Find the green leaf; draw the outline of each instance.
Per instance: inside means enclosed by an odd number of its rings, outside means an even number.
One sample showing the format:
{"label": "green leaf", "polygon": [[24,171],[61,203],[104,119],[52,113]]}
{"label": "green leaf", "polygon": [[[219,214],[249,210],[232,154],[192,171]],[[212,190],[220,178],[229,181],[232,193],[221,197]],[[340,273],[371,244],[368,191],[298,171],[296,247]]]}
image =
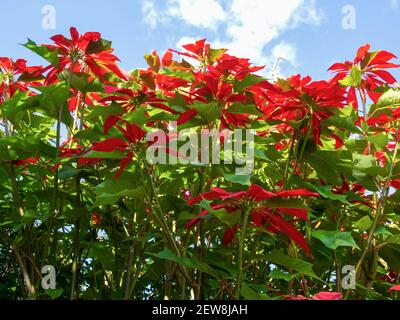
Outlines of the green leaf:
{"label": "green leaf", "polygon": [[34,88],[43,94],[36,96],[40,104],[38,109],[54,119],[58,119],[60,109],[62,108],[61,121],[68,126],[72,126],[72,118],[68,109],[67,102],[70,96],[70,92],[66,84],[62,82],[55,85]]}
{"label": "green leaf", "polygon": [[367,155],[353,154],[353,160],[354,158],[353,167],[353,175],[359,183],[368,189],[373,191],[377,191],[377,188],[373,182],[372,178],[378,174],[380,170],[376,163],[376,158],[372,155]]}
{"label": "green leaf", "polygon": [[45,290],[45,293],[53,299],[57,299],[58,298],[62,295],[63,291],[64,290],[60,288],[58,289],[49,289]]}
{"label": "green leaf", "polygon": [[332,163],[332,159],[328,158],[326,154],[320,153],[311,154],[305,155],[305,159],[315,170],[320,178],[324,179],[328,183],[334,185],[340,185],[340,176],[335,169],[335,165]]}
{"label": "green leaf", "polygon": [[207,54],[210,63],[213,64],[215,63],[222,54],[226,52],[226,50],[224,49],[214,49],[210,48],[208,51],[208,56]]}
{"label": "green leaf", "polygon": [[385,242],[397,244],[400,244],[400,234],[394,234],[396,235],[392,235],[387,238]]}
{"label": "green leaf", "polygon": [[64,164],[59,171],[59,178],[62,182],[63,181],[75,176],[83,170],[75,168],[74,167],[68,164]]}
{"label": "green leaf", "polygon": [[26,111],[33,110],[38,104],[37,97],[29,97],[28,92],[17,91],[11,99],[4,101],[1,105],[1,109],[6,115],[9,121],[13,123],[16,126],[18,126],[20,121],[27,115]]}
{"label": "green leaf", "polygon": [[318,239],[327,247],[333,250],[337,249],[337,248],[342,246],[355,248],[359,249],[358,245],[357,245],[352,237],[351,232],[334,231],[330,231],[318,230],[312,232],[312,236]]}
{"label": "green leaf", "polygon": [[251,175],[239,175],[227,173],[225,173],[224,176],[226,180],[230,182],[235,183],[242,185],[249,186],[251,185]]}
{"label": "green leaf", "polygon": [[112,42],[101,38],[97,42],[91,41],[86,49],[85,53],[88,54],[98,53],[99,52],[111,49],[112,47]]}
{"label": "green leaf", "polygon": [[356,289],[357,291],[368,299],[371,300],[380,300],[384,297],[382,295],[375,290],[362,286],[361,284],[357,283],[356,285]]}
{"label": "green leaf", "polygon": [[105,269],[108,270],[113,270],[114,266],[114,256],[112,252],[107,247],[105,242],[97,243],[92,242],[90,245],[89,250],[88,256],[95,259],[100,261]]}
{"label": "green leaf", "polygon": [[352,133],[360,133],[360,130],[355,123],[355,119],[356,120],[358,115],[357,114],[355,109],[351,105],[342,109],[338,109],[335,115],[325,120],[324,123],[329,126],[333,126],[339,129],[343,129],[347,130]]}
{"label": "green leaf", "polygon": [[343,202],[341,203],[351,204],[347,201],[347,197],[346,195],[336,194],[331,191],[331,189],[332,187],[328,185],[322,185],[318,186],[313,186],[314,189],[324,197],[331,200]]}
{"label": "green leaf", "polygon": [[218,278],[219,277],[219,273],[207,264],[203,262],[201,262],[196,258],[195,257],[189,258],[185,257],[180,257],[171,252],[168,248],[164,248],[164,250],[158,253],[153,253],[147,252],[146,254],[160,259],[172,261],[182,265],[186,267],[193,268],[200,271],[208,274]]}
{"label": "green leaf", "polygon": [[57,154],[57,150],[53,147],[35,137],[13,136],[5,137],[0,139],[0,157],[3,161],[22,160],[32,157],[37,156],[46,156],[50,158],[55,159]]}
{"label": "green leaf", "polygon": [[317,278],[312,268],[313,266],[312,264],[298,259],[287,256],[281,251],[279,250],[273,250],[272,252],[267,254],[264,256],[267,261],[271,263],[281,265],[288,268],[288,269],[292,269],[305,275],[312,277]]}
{"label": "green leaf", "polygon": [[163,112],[160,112],[151,116],[148,120],[148,122],[157,121],[176,121],[178,117],[178,115],[175,115],[167,112],[161,111]]}
{"label": "green leaf", "polygon": [[288,282],[289,281],[295,278],[297,274],[292,274],[284,272],[278,268],[275,268],[270,272],[269,277],[276,280],[283,280]]}
{"label": "green leaf", "polygon": [[236,80],[235,84],[234,85],[234,91],[237,92],[241,92],[247,88],[255,84],[256,84],[266,80],[265,79],[252,74],[249,74],[241,81]]}
{"label": "green leaf", "polygon": [[367,137],[367,140],[372,142],[374,145],[380,149],[385,148],[387,145],[389,141],[389,138],[387,134],[385,133],[380,133],[375,135]]}
{"label": "green leaf", "polygon": [[88,74],[84,73],[70,72],[65,70],[64,72],[63,70],[64,77],[63,75],[62,79],[69,79],[70,84],[72,88],[78,89],[79,91],[84,93],[93,92],[102,92],[104,88],[104,85],[97,79],[90,81],[90,77]]}
{"label": "green leaf", "polygon": [[354,223],[354,227],[360,231],[361,232],[365,231],[370,228],[370,227],[372,224],[372,220],[366,215]]}
{"label": "green leaf", "polygon": [[249,105],[238,103],[234,103],[228,108],[228,112],[230,113],[237,114],[247,114],[259,116],[262,116],[262,114],[254,104],[249,104]]}
{"label": "green leaf", "polygon": [[115,203],[122,197],[130,197],[139,199],[143,199],[144,195],[144,186],[139,187],[135,186],[130,177],[123,174],[117,180],[113,177],[106,180],[94,188],[94,192],[96,195],[96,201],[94,206],[106,205],[110,205]]}
{"label": "green leaf", "polygon": [[125,154],[119,151],[106,152],[94,151],[92,150],[87,153],[83,155],[82,155],[79,157],[86,158],[93,158],[112,159],[121,159],[125,157]]}
{"label": "green leaf", "polygon": [[371,109],[370,113],[377,109],[381,109],[391,107],[396,107],[400,106],[400,90],[398,89],[389,89],[389,90],[382,94],[377,103]]}
{"label": "green leaf", "polygon": [[134,124],[141,126],[145,125],[147,121],[146,111],[145,108],[137,108],[137,109],[131,112],[129,112],[125,117],[124,115],[124,119],[128,121],[129,123]]}
{"label": "green leaf", "polygon": [[33,41],[29,39],[28,38],[28,42],[23,45],[25,47],[39,55],[52,64],[57,67],[59,66],[58,54],[58,50],[51,50],[47,47],[43,45],[39,46]]}
{"label": "green leaf", "polygon": [[243,282],[241,285],[240,292],[241,296],[245,298],[247,300],[261,300],[261,298],[259,294],[248,286],[247,284]]}
{"label": "green leaf", "polygon": [[86,117],[87,120],[92,119],[94,119],[102,117],[102,118],[106,118],[111,115],[118,115],[123,113],[123,111],[122,107],[118,104],[114,102],[107,106],[96,106]]}
{"label": "green leaf", "polygon": [[237,211],[232,213],[227,213],[225,209],[214,210],[212,208],[207,200],[203,199],[198,205],[199,206],[205,210],[206,210],[212,215],[226,224],[230,227],[232,227],[236,225],[239,221],[241,216],[241,212]]}
{"label": "green leaf", "polygon": [[[168,103],[173,109],[175,106],[175,110],[181,112],[183,112],[188,109],[186,108],[187,104],[187,103],[184,97],[178,92],[176,92],[175,96],[171,98],[168,99]],[[179,108],[176,108],[177,107]]]}
{"label": "green leaf", "polygon": [[192,105],[197,111],[201,118],[207,122],[211,122],[216,120],[219,117],[220,111],[218,104],[219,103],[213,102],[211,103],[196,103]]}
{"label": "green leaf", "polygon": [[362,73],[359,67],[355,65],[352,69],[349,75],[344,78],[344,79],[339,81],[340,84],[344,86],[358,87],[361,83],[362,77]]}
{"label": "green leaf", "polygon": [[181,70],[172,70],[168,68],[164,68],[162,74],[185,80],[191,82],[195,79],[194,75],[192,72],[188,72]]}

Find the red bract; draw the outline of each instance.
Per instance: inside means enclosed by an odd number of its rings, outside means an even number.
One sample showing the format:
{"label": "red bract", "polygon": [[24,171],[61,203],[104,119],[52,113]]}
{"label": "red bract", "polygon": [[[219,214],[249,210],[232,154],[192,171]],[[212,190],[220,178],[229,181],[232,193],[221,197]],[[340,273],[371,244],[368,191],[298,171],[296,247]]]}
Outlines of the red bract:
{"label": "red bract", "polygon": [[394,188],[398,190],[400,190],[400,179],[392,179],[394,180],[390,181],[389,185]]}
{"label": "red bract", "polygon": [[[207,200],[218,200],[224,203],[210,205],[213,210],[224,209],[230,213],[238,210],[242,211],[247,209],[250,210],[250,215],[253,225],[260,227],[272,227],[273,231],[279,231],[285,234],[305,250],[307,254],[311,256],[307,243],[301,233],[291,224],[283,218],[282,214],[287,214],[307,221],[307,209],[288,208],[284,206],[276,208],[269,207],[267,203],[262,202],[274,198],[307,197],[319,197],[318,193],[312,192],[304,189],[286,190],[274,193],[265,190],[261,187],[257,185],[252,185],[248,190],[232,193],[218,188],[214,188],[209,192],[197,195],[188,202],[189,206],[197,203],[204,199]],[[231,241],[238,227],[236,225],[234,228],[226,230],[224,237],[224,243],[227,244]],[[187,228],[191,228],[195,224],[200,221],[200,217],[192,220],[187,224]],[[200,213],[199,217],[207,215],[209,211],[205,210]]]}
{"label": "red bract", "polygon": [[100,214],[96,212],[94,212],[91,214],[91,218],[90,221],[91,225],[96,226],[100,225],[100,224],[102,220],[102,218]]}
{"label": "red bract", "polygon": [[128,122],[124,122],[125,127],[118,125],[115,126],[120,130],[123,135],[125,139],[119,138],[109,138],[103,141],[96,143],[85,153],[86,157],[81,157],[78,161],[79,166],[96,163],[104,159],[100,157],[91,157],[87,154],[91,151],[98,152],[105,152],[120,151],[124,156],[117,165],[119,168],[115,176],[117,178],[121,175],[123,171],[129,164],[132,160],[135,154],[135,145],[145,136],[146,132],[135,124],[129,124]]}
{"label": "red bract", "polygon": [[[303,77],[297,75],[284,80],[279,81],[274,89],[270,88],[264,92],[264,98],[267,97],[263,104],[258,106],[263,110],[266,119],[271,120],[279,120],[283,122],[288,126],[291,126],[290,121],[299,121],[303,123],[300,128],[305,136],[311,128],[311,133],[317,143],[323,145],[320,139],[323,121],[335,115],[337,108],[343,108],[345,101],[345,91],[336,82],[318,81],[312,82],[311,76]],[[339,137],[332,132],[327,134],[336,141],[336,146],[340,147],[343,143]]]}
{"label": "red bract", "polygon": [[384,280],[390,283],[392,283],[396,282],[396,281],[398,274],[396,272],[392,271],[380,277],[381,280]]}
{"label": "red bract", "polygon": [[40,159],[40,157],[38,156],[34,157],[33,157],[22,160],[17,160],[13,161],[13,164],[17,166],[25,166],[29,164],[33,165],[37,163]]}
{"label": "red bract", "polygon": [[319,292],[313,296],[313,300],[341,300],[343,295],[339,292]]}
{"label": "red bract", "polygon": [[[183,46],[192,52],[191,54],[179,53],[203,62],[198,70],[193,71],[195,79],[189,91],[185,90],[188,96],[194,100],[190,102],[198,101],[204,103],[217,102],[220,114],[221,128],[230,128],[238,126],[244,127],[249,121],[249,114],[244,110],[241,114],[240,110],[231,111],[230,108],[234,103],[245,104],[252,100],[250,95],[245,92],[235,92],[235,83],[243,81],[246,76],[264,68],[252,66],[248,59],[239,58],[223,53],[227,50],[214,50],[217,54],[212,57],[208,56],[210,50],[209,46],[204,44],[204,39],[193,44]],[[183,124],[187,122],[198,114],[198,110],[191,108],[179,116],[178,124]]]}
{"label": "red bract", "polygon": [[101,96],[97,93],[95,92],[83,93],[76,89],[71,89],[71,97],[68,101],[68,107],[70,111],[70,112],[74,112],[78,110],[80,108],[84,106],[93,106],[95,102],[97,102],[101,100]]}
{"label": "red bract", "polygon": [[[343,63],[335,63],[328,69],[338,74],[334,77],[334,81],[339,81],[344,79],[352,73],[352,77],[354,82],[350,84],[348,95],[349,104],[351,102],[357,110],[358,106],[356,92],[356,88],[359,87],[364,94],[368,94],[375,103],[382,94],[374,90],[385,83],[392,84],[397,80],[385,69],[398,68],[400,65],[392,63],[391,60],[398,57],[387,51],[381,50],[379,51],[369,52],[371,45],[367,44],[359,48],[356,56],[353,62],[347,61]],[[362,75],[358,76],[359,72]]]}
{"label": "red bract", "polygon": [[393,287],[389,288],[388,292],[396,291],[400,291],[400,285],[394,285],[396,286],[391,286]]}
{"label": "red bract", "polygon": [[345,194],[349,192],[353,192],[355,194],[359,197],[360,197],[360,200],[352,200],[349,202],[363,204],[367,206],[370,206],[369,201],[369,197],[365,195],[366,188],[359,184],[360,183],[355,183],[351,185],[349,185],[349,184],[343,175],[341,177],[343,182],[341,187],[334,187],[332,188],[332,192],[338,194]]}
{"label": "red bract", "polygon": [[[256,72],[261,70],[265,67],[252,66],[248,59],[240,58],[226,54],[222,54],[216,61],[216,63],[207,67],[207,76],[210,76],[212,78],[205,77],[205,79],[214,79],[218,80],[218,82],[231,82],[236,79],[242,81],[248,74]],[[214,81],[210,80],[207,84],[210,90],[215,94],[217,88]]]}
{"label": "red bract", "polygon": [[154,91],[149,90],[148,88],[144,88],[141,90],[136,91],[126,88],[122,89],[116,89],[108,93],[113,94],[104,98],[99,102],[104,103],[115,101],[122,106],[125,112],[132,111],[141,106],[150,106],[164,110],[174,114],[178,113],[163,103],[167,101],[164,99],[158,98]]}
{"label": "red bract", "polygon": [[73,26],[70,30],[71,40],[62,35],[56,35],[51,38],[55,44],[51,45],[44,45],[51,50],[57,50],[59,62],[59,66],[50,65],[44,69],[49,72],[46,78],[46,83],[52,83],[58,80],[57,75],[65,70],[75,72],[88,73],[104,81],[105,75],[111,73],[115,74],[122,79],[127,80],[126,76],[116,64],[119,60],[116,56],[112,54],[113,50],[108,43],[101,39],[101,34],[97,32],[87,32],[81,36]]}
{"label": "red bract", "polygon": [[29,90],[29,86],[39,85],[40,84],[39,80],[43,79],[42,72],[42,67],[34,66],[34,67],[26,65],[27,61],[23,59],[18,59],[15,61],[9,58],[5,57],[0,57],[0,72],[1,76],[0,87],[0,100],[5,100],[11,98],[15,93],[18,90],[25,92]]}
{"label": "red bract", "polygon": [[168,50],[179,54],[202,62],[206,62],[207,57],[208,53],[209,55],[210,45],[206,43],[206,39],[202,39],[197,41],[193,44],[188,44],[181,46],[189,52],[182,52],[171,49]]}
{"label": "red bract", "polygon": [[342,293],[338,292],[320,292],[318,293],[311,297],[313,298],[308,298],[302,295],[289,295],[285,297],[285,300],[341,300],[343,296]]}

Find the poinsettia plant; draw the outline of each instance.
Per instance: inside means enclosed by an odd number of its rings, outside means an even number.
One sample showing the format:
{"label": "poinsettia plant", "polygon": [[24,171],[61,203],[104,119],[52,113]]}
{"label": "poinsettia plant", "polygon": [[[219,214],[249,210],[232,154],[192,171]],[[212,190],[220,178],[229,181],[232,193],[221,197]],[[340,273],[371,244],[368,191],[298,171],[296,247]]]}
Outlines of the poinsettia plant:
{"label": "poinsettia plant", "polygon": [[[147,68],[129,71],[121,70],[111,44],[97,32],[80,33],[72,27],[68,36],[58,35],[51,38],[52,43],[39,45],[30,39],[24,46],[43,58],[43,66],[31,66],[23,59],[0,58],[0,248],[1,299],[280,299],[284,300],[397,299],[400,280],[400,90],[392,70],[400,67],[394,54],[383,50],[373,51],[368,43],[359,49],[354,60],[333,64],[327,79],[315,81],[308,76],[295,75],[272,80],[262,76],[264,67],[254,66],[248,59],[232,56],[227,49],[214,49],[204,39],[184,46],[182,51],[169,49],[161,56],[155,51],[145,56]],[[185,149],[181,133],[185,131],[197,137],[212,130],[220,134],[217,140],[224,148],[233,132],[252,131],[252,163],[250,170],[237,172],[244,163],[218,161],[200,162],[201,155],[189,162],[187,150],[197,150],[198,139]],[[52,265],[57,275],[54,286],[43,286],[41,272]],[[162,163],[148,160],[153,150],[157,159],[168,159]],[[229,153],[221,147],[217,159]],[[241,151],[246,141],[239,140]]]}

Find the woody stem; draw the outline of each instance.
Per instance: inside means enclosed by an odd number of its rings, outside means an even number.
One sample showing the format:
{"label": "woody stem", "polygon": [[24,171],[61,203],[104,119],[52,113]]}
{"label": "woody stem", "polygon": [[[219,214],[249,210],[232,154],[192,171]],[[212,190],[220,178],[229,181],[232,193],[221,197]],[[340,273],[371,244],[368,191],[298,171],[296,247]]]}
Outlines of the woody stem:
{"label": "woody stem", "polygon": [[240,295],[241,287],[243,279],[243,263],[244,247],[247,227],[250,211],[249,207],[244,213],[242,217],[241,228],[240,233],[240,237],[237,255],[237,277],[235,289],[234,294],[235,299],[238,300],[240,299]]}
{"label": "woody stem", "polygon": [[[145,160],[144,159],[145,166],[144,170],[150,183],[149,183],[151,190],[152,196],[155,203],[155,210],[153,206],[153,214],[161,228],[169,245],[170,249],[174,252],[175,255],[181,257],[182,255],[176,243],[171,230],[164,218],[160,203],[159,203],[155,185],[154,184],[153,179],[148,170]],[[183,275],[188,282],[188,283],[192,284],[192,281],[189,275],[187,270],[184,266],[180,264],[179,267]]]}

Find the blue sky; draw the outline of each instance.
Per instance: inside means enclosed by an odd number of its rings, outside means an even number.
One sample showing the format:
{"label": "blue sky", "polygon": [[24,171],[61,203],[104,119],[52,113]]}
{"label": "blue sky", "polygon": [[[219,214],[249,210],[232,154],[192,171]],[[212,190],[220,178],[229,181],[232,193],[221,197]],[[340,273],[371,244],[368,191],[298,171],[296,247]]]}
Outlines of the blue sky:
{"label": "blue sky", "polygon": [[[115,51],[121,60],[122,67],[127,70],[146,66],[143,55],[155,49],[161,52],[170,47],[174,48],[188,41],[205,37],[213,44],[232,49],[234,54],[250,58],[257,64],[267,64],[267,71],[271,69],[277,57],[287,58],[280,64],[282,74],[296,73],[309,74],[316,79],[328,78],[326,69],[334,62],[353,58],[358,47],[368,42],[376,49],[385,49],[400,55],[400,44],[398,32],[398,16],[400,12],[400,1],[390,0],[246,0],[118,0],[109,1],[88,0],[1,0],[2,31],[0,35],[0,56],[23,57],[33,64],[42,64],[42,60],[21,46],[28,37],[39,43],[49,43],[48,37],[58,33],[68,34],[69,26],[76,26],[80,32],[93,31],[100,31],[105,39],[112,40]],[[42,22],[44,15],[41,11],[45,5],[54,6],[56,29],[43,29]],[[347,29],[343,28],[342,21],[348,22],[355,23],[355,28]]]}

